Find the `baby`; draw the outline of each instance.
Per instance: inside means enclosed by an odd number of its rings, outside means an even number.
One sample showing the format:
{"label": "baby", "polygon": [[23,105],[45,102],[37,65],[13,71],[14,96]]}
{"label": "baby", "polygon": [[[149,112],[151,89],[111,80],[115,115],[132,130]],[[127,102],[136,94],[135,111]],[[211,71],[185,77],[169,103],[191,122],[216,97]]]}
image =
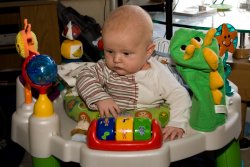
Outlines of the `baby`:
{"label": "baby", "polygon": [[98,110],[101,116],[112,116],[117,117],[119,113],[125,110],[142,110],[146,108],[158,107],[165,103],[170,104],[170,121],[162,130],[164,140],[173,140],[182,137],[186,130],[188,124],[189,112],[191,105],[191,99],[186,89],[182,86],[178,82],[166,67],[151,56],[154,51],[155,46],[152,40],[153,30],[153,24],[151,18],[148,13],[138,6],[130,5],[124,5],[113,11],[104,23],[102,30],[102,36],[105,60],[100,60],[93,66],[83,69],[78,76],[76,86],[79,94],[85,102],[87,106],[90,110]]}

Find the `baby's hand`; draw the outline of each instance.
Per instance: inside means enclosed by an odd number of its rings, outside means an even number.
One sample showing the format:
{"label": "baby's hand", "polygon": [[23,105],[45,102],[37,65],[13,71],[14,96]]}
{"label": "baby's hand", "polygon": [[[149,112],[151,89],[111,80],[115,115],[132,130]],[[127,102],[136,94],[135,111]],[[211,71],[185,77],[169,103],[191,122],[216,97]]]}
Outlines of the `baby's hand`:
{"label": "baby's hand", "polygon": [[120,108],[119,107],[115,102],[113,99],[109,98],[110,99],[101,100],[97,102],[96,103],[98,109],[100,113],[101,118],[102,117],[107,116],[105,117],[110,117],[111,115],[116,118],[120,112]]}
{"label": "baby's hand", "polygon": [[169,140],[173,140],[177,139],[182,138],[183,134],[184,134],[184,130],[180,128],[168,126],[166,126],[166,127],[162,129],[163,137],[163,141]]}

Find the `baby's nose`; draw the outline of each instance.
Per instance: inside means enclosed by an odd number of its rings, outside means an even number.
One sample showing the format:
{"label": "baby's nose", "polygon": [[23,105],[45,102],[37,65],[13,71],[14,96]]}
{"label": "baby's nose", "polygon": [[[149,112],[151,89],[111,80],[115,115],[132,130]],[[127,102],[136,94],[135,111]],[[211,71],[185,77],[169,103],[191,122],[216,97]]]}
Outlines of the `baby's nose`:
{"label": "baby's nose", "polygon": [[121,55],[118,53],[115,54],[113,59],[114,63],[118,63],[121,62]]}

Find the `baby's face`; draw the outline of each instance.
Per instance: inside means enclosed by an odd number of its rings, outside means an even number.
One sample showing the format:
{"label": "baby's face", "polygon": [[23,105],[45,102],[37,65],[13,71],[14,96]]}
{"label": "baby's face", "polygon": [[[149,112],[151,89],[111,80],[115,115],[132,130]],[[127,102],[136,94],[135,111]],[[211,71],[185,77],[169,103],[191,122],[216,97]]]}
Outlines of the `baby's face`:
{"label": "baby's face", "polygon": [[109,69],[119,74],[120,75],[126,75],[133,74],[141,70],[143,70],[149,68],[149,65],[147,61],[150,56],[152,53],[150,49],[155,46],[151,43],[147,42],[144,41],[142,37],[134,32],[125,33],[125,32],[106,31],[103,35],[104,52],[105,58],[106,63]]}

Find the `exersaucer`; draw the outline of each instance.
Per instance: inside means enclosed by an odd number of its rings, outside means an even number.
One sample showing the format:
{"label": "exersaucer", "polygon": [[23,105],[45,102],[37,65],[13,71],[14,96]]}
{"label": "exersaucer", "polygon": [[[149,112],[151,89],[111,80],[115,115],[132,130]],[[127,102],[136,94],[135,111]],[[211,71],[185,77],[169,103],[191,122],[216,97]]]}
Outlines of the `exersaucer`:
{"label": "exersaucer", "polygon": [[[106,167],[113,167],[117,166],[122,167],[134,166],[153,167],[164,167],[168,166],[173,162],[184,159],[205,151],[213,151],[217,152],[216,165],[222,167],[234,167],[241,166],[239,147],[237,140],[241,130],[241,118],[240,114],[241,104],[241,99],[237,91],[237,87],[231,83],[235,91],[232,96],[227,96],[226,100],[227,108],[227,116],[225,124],[221,125],[211,132],[201,132],[188,127],[188,132],[183,138],[176,140],[163,142],[159,148],[152,148],[133,150],[114,150],[116,151],[101,150],[97,148],[91,148],[84,142],[79,142],[71,140],[70,131],[76,126],[76,122],[69,118],[64,111],[63,98],[67,90],[61,91],[59,96],[55,100],[51,101],[47,98],[46,90],[51,84],[46,82],[42,87],[46,87],[38,92],[46,99],[40,104],[41,100],[33,98],[27,102],[27,91],[24,93],[25,87],[18,76],[16,82],[16,90],[17,94],[16,99],[16,110],[12,117],[12,140],[22,146],[33,158],[33,167],[60,167],[58,159],[65,162],[74,162],[79,163],[83,167],[95,167],[99,166]],[[30,58],[28,57],[26,66],[33,57],[39,57],[37,53],[31,52]],[[34,86],[32,82],[27,82]],[[38,101],[40,101],[38,106]]]}
{"label": "exersaucer", "polygon": [[24,99],[23,86],[19,79],[17,79],[17,109],[13,116],[12,123],[12,140],[20,145],[29,153],[34,157],[33,164],[35,167],[39,167],[45,165],[49,167],[59,166],[59,163],[55,163],[57,159],[67,162],[75,162],[79,163],[84,167],[95,167],[100,165],[104,167],[117,166],[123,167],[132,166],[137,166],[154,167],[157,163],[157,167],[166,167],[172,162],[187,158],[204,151],[216,150],[221,154],[218,158],[218,163],[222,166],[233,167],[240,166],[240,155],[238,146],[236,142],[241,130],[240,109],[241,100],[239,95],[237,92],[228,99],[229,103],[228,116],[226,123],[222,126],[218,127],[214,132],[208,132],[210,133],[194,131],[181,139],[164,142],[161,148],[151,150],[135,151],[105,151],[90,149],[85,143],[73,141],[71,140],[70,131],[75,127],[76,123],[65,114],[63,106],[63,95],[65,91],[55,100],[53,102],[54,114],[48,117],[40,118],[35,117],[33,114],[34,98],[32,104],[25,104]]}

